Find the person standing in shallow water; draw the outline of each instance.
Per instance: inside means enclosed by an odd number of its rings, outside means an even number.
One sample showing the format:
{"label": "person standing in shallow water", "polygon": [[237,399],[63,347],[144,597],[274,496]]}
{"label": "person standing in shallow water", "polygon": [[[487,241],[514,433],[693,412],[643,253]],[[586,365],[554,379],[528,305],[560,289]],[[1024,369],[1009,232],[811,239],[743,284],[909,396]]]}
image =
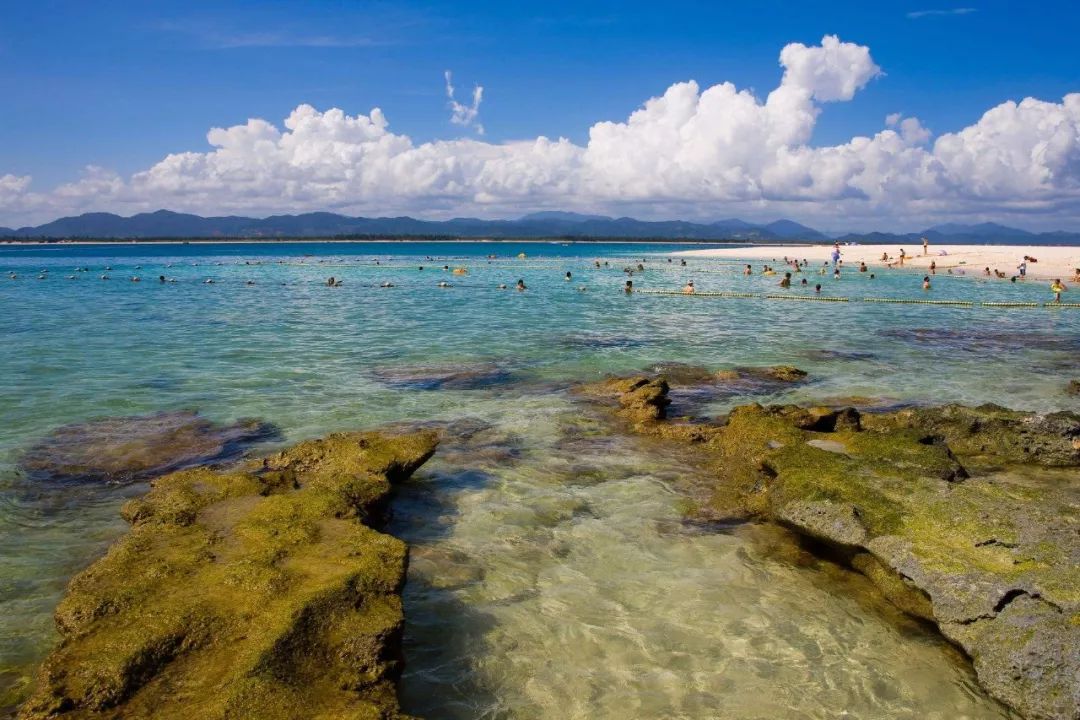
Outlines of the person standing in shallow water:
{"label": "person standing in shallow water", "polygon": [[689,280],[683,288],[682,291],[685,294],[693,294],[696,292],[695,289],[694,284],[692,280]]}
{"label": "person standing in shallow water", "polygon": [[633,291],[633,280],[626,280],[624,288],[624,292],[627,294],[631,294]]}
{"label": "person standing in shallow water", "polygon": [[1068,289],[1060,279],[1055,279],[1050,287],[1051,291],[1055,296],[1054,303],[1061,303],[1061,293]]}
{"label": "person standing in shallow water", "polygon": [[790,288],[791,284],[791,280],[792,272],[786,272],[784,278],[780,281],[779,286],[782,288]]}
{"label": "person standing in shallow water", "polygon": [[922,286],[922,290],[930,290],[931,286],[930,277],[928,276],[924,276]]}

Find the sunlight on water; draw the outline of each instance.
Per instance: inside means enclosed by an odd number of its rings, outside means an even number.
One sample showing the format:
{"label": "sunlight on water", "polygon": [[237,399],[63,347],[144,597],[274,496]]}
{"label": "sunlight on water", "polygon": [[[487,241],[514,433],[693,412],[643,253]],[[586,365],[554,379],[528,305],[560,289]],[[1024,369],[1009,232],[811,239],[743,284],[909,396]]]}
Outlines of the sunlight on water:
{"label": "sunlight on water", "polygon": [[550,421],[510,417],[507,437],[524,438],[523,459],[482,464],[437,459],[399,493],[392,530],[412,543],[412,562],[406,594],[408,667],[402,688],[405,710],[429,718],[802,718],[807,717],[1002,718],[1008,715],[979,692],[969,671],[935,634],[892,611],[860,577],[809,557],[781,530],[745,525],[728,534],[702,531],[682,523],[675,485],[694,476],[694,469],[623,439],[594,443],[586,455],[573,434],[551,443],[536,441]]}
{"label": "sunlight on water", "polygon": [[[608,434],[565,391],[570,383],[676,360],[714,369],[786,363],[808,370],[812,382],[766,395],[711,397],[698,412],[720,412],[742,402],[816,402],[861,395],[884,403],[992,402],[1039,411],[1080,408],[1077,397],[1064,394],[1080,344],[1080,311],[967,309],[913,305],[832,304],[624,295],[622,267],[644,261],[634,286],[675,289],[692,276],[700,289],[774,292],[773,278],[739,276],[738,265],[691,259],[685,268],[663,256],[671,246],[460,243],[50,247],[0,247],[0,557],[0,705],[11,688],[20,688],[55,638],[50,614],[67,581],[124,530],[118,506],[145,487],[60,487],[31,484],[17,468],[24,450],[58,426],[96,418],[192,408],[221,423],[253,415],[278,425],[283,442],[386,423],[441,421],[457,429],[430,465],[400,492],[391,529],[415,545],[406,597],[408,670],[402,690],[408,710],[433,718],[771,717],[998,718],[1002,711],[974,686],[969,671],[936,636],[896,616],[858,577],[806,557],[782,535],[749,525],[720,533],[681,524],[681,487],[695,477],[686,461]],[[1045,287],[947,277],[935,285],[937,298],[1045,301]],[[826,281],[831,294],[921,297],[918,273],[895,271]],[[525,294],[496,288],[520,278],[530,286]],[[441,266],[467,266],[468,275],[453,275]],[[330,274],[344,281],[340,288],[325,286]]]}

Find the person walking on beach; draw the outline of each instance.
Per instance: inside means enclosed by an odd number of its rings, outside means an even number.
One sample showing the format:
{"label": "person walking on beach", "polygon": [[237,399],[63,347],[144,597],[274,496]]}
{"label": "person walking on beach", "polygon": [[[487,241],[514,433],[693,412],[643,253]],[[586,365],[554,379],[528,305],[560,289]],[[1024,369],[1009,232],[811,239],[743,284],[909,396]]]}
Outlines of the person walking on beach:
{"label": "person walking on beach", "polygon": [[926,237],[921,238],[923,249],[923,254],[924,256],[928,255],[928,247],[929,243]]}
{"label": "person walking on beach", "polygon": [[1025,258],[1017,268],[1019,271],[1019,275],[1021,279],[1025,279],[1026,275],[1027,263]]}
{"label": "person walking on beach", "polygon": [[903,267],[905,259],[906,258],[906,254],[905,250],[901,247],[899,254],[899,265]]}
{"label": "person walking on beach", "polygon": [[1055,279],[1050,288],[1051,292],[1053,292],[1055,296],[1054,303],[1061,303],[1061,293],[1067,290],[1067,288],[1060,279]]}

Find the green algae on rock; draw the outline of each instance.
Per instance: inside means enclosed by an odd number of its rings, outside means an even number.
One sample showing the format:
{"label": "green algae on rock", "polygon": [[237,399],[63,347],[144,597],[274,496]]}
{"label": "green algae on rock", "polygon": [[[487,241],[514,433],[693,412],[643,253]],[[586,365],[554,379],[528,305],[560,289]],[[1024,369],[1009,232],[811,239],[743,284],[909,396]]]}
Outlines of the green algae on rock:
{"label": "green algae on rock", "polygon": [[400,596],[407,561],[405,544],[366,525],[386,499],[392,483],[407,477],[435,452],[437,434],[424,431],[409,434],[345,433],[307,442],[230,472],[197,468],[158,478],[146,496],[129,502],[122,511],[132,528],[105,556],[73,579],[55,614],[62,640],[40,668],[36,688],[19,713],[23,720],[54,718],[355,718],[388,720],[400,717],[394,684],[401,671],[400,640],[403,619]]}
{"label": "green algae on rock", "polygon": [[[650,419],[648,408],[665,406],[657,385],[648,395],[648,404],[630,416],[634,430],[664,439],[695,444],[716,477],[708,510],[718,516],[767,518],[828,546],[871,580],[902,610],[933,622],[972,659],[979,680],[991,694],[1030,718],[1074,720],[1080,716],[1080,483],[1080,415],[1062,412],[1043,416],[993,406],[924,408],[863,415],[852,409],[741,406],[717,424],[665,422],[661,413]],[[643,377],[610,380],[585,394],[620,391],[621,414],[643,405]]]}

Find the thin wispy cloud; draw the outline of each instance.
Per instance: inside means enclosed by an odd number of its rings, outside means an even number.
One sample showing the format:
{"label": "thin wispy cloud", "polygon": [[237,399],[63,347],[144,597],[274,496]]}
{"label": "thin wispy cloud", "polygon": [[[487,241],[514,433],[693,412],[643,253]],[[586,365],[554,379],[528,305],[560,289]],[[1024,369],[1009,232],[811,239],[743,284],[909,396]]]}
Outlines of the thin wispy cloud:
{"label": "thin wispy cloud", "polygon": [[455,88],[452,83],[452,72],[448,70],[444,72],[446,92],[451,110],[450,122],[465,127],[472,127],[479,136],[485,133],[483,125],[477,122],[479,114],[479,108],[483,98],[483,87],[479,85],[474,85],[471,105],[466,105],[456,100],[455,95]]}
{"label": "thin wispy cloud", "polygon": [[361,35],[309,34],[286,31],[271,30],[242,32],[216,27],[202,23],[166,21],[157,24],[156,30],[187,35],[194,38],[202,47],[210,49],[269,48],[347,48],[380,46],[390,44],[385,39],[375,40],[370,37]]}
{"label": "thin wispy cloud", "polygon": [[926,17],[943,16],[954,16],[967,15],[976,12],[977,8],[967,7],[948,9],[932,9],[908,12],[905,16],[909,19],[917,19]]}

